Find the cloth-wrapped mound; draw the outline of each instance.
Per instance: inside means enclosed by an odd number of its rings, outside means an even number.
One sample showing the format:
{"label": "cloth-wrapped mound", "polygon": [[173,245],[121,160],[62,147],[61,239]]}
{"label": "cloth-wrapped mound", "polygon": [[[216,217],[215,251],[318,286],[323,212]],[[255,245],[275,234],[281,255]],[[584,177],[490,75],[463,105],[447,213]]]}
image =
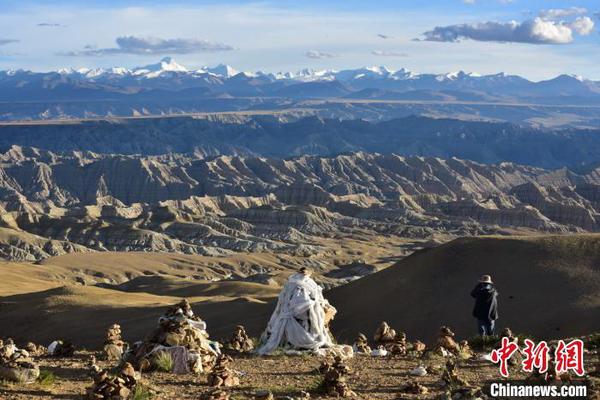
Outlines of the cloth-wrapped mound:
{"label": "cloth-wrapped mound", "polygon": [[261,355],[269,355],[279,348],[286,350],[315,351],[333,346],[333,341],[328,326],[336,311],[323,296],[322,289],[310,276],[305,270],[290,276],[279,296],[277,306],[271,317],[266,329],[261,337],[261,345],[256,352]]}
{"label": "cloth-wrapped mound", "polygon": [[165,314],[159,318],[157,328],[142,342],[137,343],[124,355],[124,360],[131,362],[137,370],[150,370],[155,367],[154,360],[162,353],[168,353],[173,361],[173,373],[182,374],[191,372],[198,373],[205,371],[209,371],[220,353],[220,347],[218,343],[210,340],[206,328],[206,323],[195,315],[188,301],[184,299],[179,303],[169,308]]}

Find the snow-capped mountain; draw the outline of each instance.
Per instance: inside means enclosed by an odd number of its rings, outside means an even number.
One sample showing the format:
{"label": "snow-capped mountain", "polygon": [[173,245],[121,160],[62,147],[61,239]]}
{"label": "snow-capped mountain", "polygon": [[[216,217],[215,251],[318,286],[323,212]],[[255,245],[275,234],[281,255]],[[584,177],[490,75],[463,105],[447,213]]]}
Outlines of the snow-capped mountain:
{"label": "snow-capped mountain", "polygon": [[416,74],[404,68],[396,70],[383,66],[364,67],[356,69],[334,70],[324,70],[304,69],[297,72],[281,72],[275,73],[253,72],[242,72],[229,65],[222,64],[212,67],[206,66],[196,69],[189,69],[178,63],[170,57],[165,57],[157,63],[129,69],[123,67],[101,68],[82,68],[78,69],[68,68],[60,69],[54,72],[40,73],[21,70],[0,71],[0,76],[34,75],[50,75],[55,73],[67,78],[82,78],[92,80],[97,80],[102,76],[123,77],[134,77],[140,79],[154,79],[166,76],[206,78],[206,74],[224,80],[230,79],[241,73],[250,78],[258,77],[272,81],[316,82],[321,81],[338,81],[348,84],[355,84],[359,87],[372,81],[376,81],[380,84],[390,83],[394,86],[393,82],[406,81],[410,81],[412,85],[433,90],[439,89],[433,85],[460,86],[465,84],[469,87],[480,84],[484,87],[505,84],[513,85],[517,83],[543,86],[551,82],[558,85],[593,86],[599,84],[575,75],[563,75],[547,81],[533,82],[521,77],[502,73],[491,75],[482,75],[472,72],[460,71],[442,74]]}
{"label": "snow-capped mountain", "polygon": [[[461,71],[442,74],[418,74],[405,69],[396,70],[383,66],[336,70],[320,70],[306,69],[296,72],[241,72],[224,63],[213,67],[187,68],[168,56],[156,63],[134,68],[117,67],[107,68],[66,68],[50,72],[35,72],[23,70],[0,71],[0,102],[41,102],[55,104],[60,113],[65,112],[65,106],[76,108],[73,102],[82,101],[132,103],[147,111],[147,103],[159,104],[161,112],[171,112],[173,105],[185,102],[195,105],[200,101],[204,110],[219,111],[225,102],[234,103],[236,109],[242,109],[252,103],[286,104],[307,99],[332,99],[382,101],[449,102],[562,105],[600,105],[600,83],[571,75],[562,75],[550,80],[534,82],[519,76],[504,73],[485,75]],[[0,118],[13,118],[13,111],[3,113],[0,106]]]}
{"label": "snow-capped mountain", "polygon": [[240,72],[228,65],[220,64],[215,67],[204,67],[197,71],[203,73],[209,73],[222,78],[230,78],[238,74]]}

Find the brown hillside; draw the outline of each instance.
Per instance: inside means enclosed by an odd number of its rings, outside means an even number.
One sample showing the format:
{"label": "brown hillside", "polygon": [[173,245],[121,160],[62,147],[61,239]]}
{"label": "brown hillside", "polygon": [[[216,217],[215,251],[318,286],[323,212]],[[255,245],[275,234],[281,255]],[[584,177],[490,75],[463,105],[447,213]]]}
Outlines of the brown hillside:
{"label": "brown hillside", "polygon": [[[380,272],[327,292],[326,296],[338,310],[332,329],[339,342],[351,342],[358,332],[372,333],[381,320],[386,320],[412,337],[431,341],[441,324],[450,324],[461,338],[475,335],[475,322],[471,316],[472,300],[469,294],[477,279],[482,273],[491,273],[500,291],[500,327],[509,326],[515,330],[541,337],[566,337],[600,330],[600,278],[598,263],[600,259],[600,235],[574,235],[519,238],[502,238],[496,237],[460,239],[434,249],[419,252]],[[126,340],[140,340],[153,328],[164,309],[182,296],[189,297],[197,314],[207,321],[210,334],[216,338],[228,337],[236,324],[244,324],[251,335],[256,336],[263,330],[273,309],[278,287],[251,282],[227,281],[212,282],[179,278],[173,275],[145,276],[137,271],[157,268],[163,272],[180,271],[170,260],[153,265],[150,259],[144,261],[133,252],[136,263],[126,263],[128,256],[121,254],[121,262],[94,264],[92,255],[75,255],[55,258],[49,265],[1,264],[0,269],[12,284],[1,285],[0,316],[1,335],[13,337],[19,341],[31,340],[46,344],[57,338],[71,339],[80,346],[100,348],[106,328],[114,322],[121,323]],[[80,271],[93,275],[95,270],[120,281],[123,267],[135,277],[120,284],[105,284],[101,287],[73,285],[72,273]],[[67,261],[81,261],[82,256],[87,262],[82,264]]]}
{"label": "brown hillside", "polygon": [[380,321],[385,320],[398,329],[406,331],[409,337],[432,340],[440,324],[449,324],[460,337],[473,336],[476,332],[475,322],[471,315],[473,303],[470,293],[479,276],[485,273],[492,275],[499,291],[499,328],[508,326],[517,331],[540,337],[563,337],[589,333],[600,330],[600,235],[579,235],[524,238],[464,238],[436,248],[414,254],[385,270],[329,292],[327,297],[340,310],[332,328],[340,340],[348,340],[355,337],[358,332],[372,333]]}

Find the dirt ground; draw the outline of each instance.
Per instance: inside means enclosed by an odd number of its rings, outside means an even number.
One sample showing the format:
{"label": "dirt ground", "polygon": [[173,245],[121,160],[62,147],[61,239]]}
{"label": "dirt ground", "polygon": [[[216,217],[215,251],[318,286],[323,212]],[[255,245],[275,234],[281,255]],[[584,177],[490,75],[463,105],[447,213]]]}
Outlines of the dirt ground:
{"label": "dirt ground", "polygon": [[[441,367],[445,361],[440,357],[421,361],[413,357],[389,358],[377,358],[365,356],[356,356],[347,362],[352,371],[347,383],[360,399],[435,399],[444,392],[440,379],[441,371],[416,379],[408,373],[421,362],[426,366]],[[231,399],[253,399],[255,393],[261,390],[269,390],[278,398],[292,399],[302,391],[310,392],[312,398],[329,398],[319,393],[320,376],[316,370],[322,359],[315,356],[285,356],[259,357],[251,355],[239,355],[234,357],[234,368],[240,376],[241,385],[230,390]],[[71,358],[60,359],[40,358],[41,370],[52,372],[56,380],[42,384],[22,385],[0,382],[0,399],[6,400],[43,399],[82,399],[86,389],[91,383],[87,370],[87,361],[92,354],[101,357],[100,353],[81,351]],[[182,375],[154,372],[143,375],[141,384],[155,392],[151,399],[199,399],[202,394],[210,390],[206,383],[207,375]],[[470,360],[459,362],[459,375],[473,385],[482,387],[486,393],[491,383],[501,381],[497,366],[484,361]],[[402,392],[403,386],[412,380],[416,380],[428,388],[429,393],[425,395],[407,394]],[[588,371],[598,370],[600,362],[598,352],[586,353],[586,366]],[[511,377],[506,381],[513,384],[522,383],[526,376],[513,368]],[[600,378],[593,378],[596,387],[600,387]],[[111,367],[105,362],[98,362],[101,367]],[[582,379],[572,384],[585,384]]]}

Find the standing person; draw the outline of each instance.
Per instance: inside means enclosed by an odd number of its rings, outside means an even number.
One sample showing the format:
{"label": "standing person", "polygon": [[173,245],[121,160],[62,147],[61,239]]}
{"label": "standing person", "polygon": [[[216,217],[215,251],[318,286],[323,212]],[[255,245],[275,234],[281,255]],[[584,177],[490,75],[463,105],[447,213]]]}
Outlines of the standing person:
{"label": "standing person", "polygon": [[497,299],[498,293],[493,283],[490,275],[483,275],[479,280],[479,282],[476,287],[472,290],[471,295],[475,300],[475,305],[473,311],[473,316],[477,319],[478,331],[481,336],[491,336],[495,334],[495,322],[498,318],[498,306]]}

